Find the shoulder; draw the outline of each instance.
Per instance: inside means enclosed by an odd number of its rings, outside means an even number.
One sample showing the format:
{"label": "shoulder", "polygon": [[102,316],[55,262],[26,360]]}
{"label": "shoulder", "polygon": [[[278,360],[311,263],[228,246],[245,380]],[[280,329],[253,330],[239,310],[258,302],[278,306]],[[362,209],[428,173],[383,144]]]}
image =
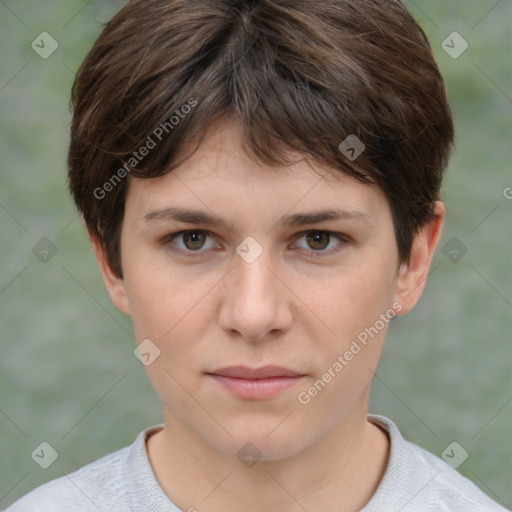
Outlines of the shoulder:
{"label": "shoulder", "polygon": [[[456,470],[445,461],[417,445],[404,439],[397,427],[391,420],[382,416],[369,415],[368,420],[378,425],[386,431],[390,440],[390,456],[384,476],[374,496],[363,510],[367,512],[393,510],[434,512],[502,512],[507,510],[491,499],[471,481]],[[390,502],[394,505],[389,508]]]}
{"label": "shoulder", "polygon": [[478,512],[484,511],[495,512],[500,512],[506,509],[495,502],[470,480],[464,476],[442,459],[420,447],[407,441],[414,459],[415,467],[411,465],[411,474],[416,475],[426,481],[424,496],[428,496],[433,511],[435,506],[444,505],[443,510],[451,511]]}
{"label": "shoulder", "polygon": [[146,431],[142,431],[137,437],[133,444],[103,457],[73,472],[48,482],[33,490],[8,507],[6,512],[96,512],[100,510],[130,510],[127,493],[125,487],[125,473],[129,458],[133,459],[134,453],[144,446],[144,435]]}
{"label": "shoulder", "polygon": [[102,505],[109,501],[114,493],[117,497],[117,502],[119,506],[119,498],[124,494],[119,489],[122,485],[122,463],[128,449],[128,446],[93,462],[72,473],[63,476],[46,483],[35,489],[21,498],[8,508],[5,512],[68,512],[75,511],[87,512],[92,511],[96,512],[104,508]]}

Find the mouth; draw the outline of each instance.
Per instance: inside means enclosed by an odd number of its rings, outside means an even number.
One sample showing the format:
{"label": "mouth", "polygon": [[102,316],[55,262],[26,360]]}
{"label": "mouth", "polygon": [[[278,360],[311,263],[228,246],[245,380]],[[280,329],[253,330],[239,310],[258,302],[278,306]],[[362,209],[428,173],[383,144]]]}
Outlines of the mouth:
{"label": "mouth", "polygon": [[261,400],[273,397],[294,386],[307,375],[302,374],[289,369],[277,366],[267,366],[254,369],[244,366],[232,366],[219,369],[212,372],[208,372],[207,375],[224,388],[239,398],[253,400]]}

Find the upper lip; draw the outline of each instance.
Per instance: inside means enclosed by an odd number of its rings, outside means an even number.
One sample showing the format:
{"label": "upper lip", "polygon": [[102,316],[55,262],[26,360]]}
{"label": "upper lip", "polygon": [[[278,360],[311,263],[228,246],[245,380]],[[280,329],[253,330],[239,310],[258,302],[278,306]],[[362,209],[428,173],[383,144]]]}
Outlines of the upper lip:
{"label": "upper lip", "polygon": [[257,368],[252,368],[245,366],[231,366],[218,369],[208,373],[210,374],[228,377],[251,379],[259,379],[275,377],[296,377],[305,375],[283,367],[272,365]]}

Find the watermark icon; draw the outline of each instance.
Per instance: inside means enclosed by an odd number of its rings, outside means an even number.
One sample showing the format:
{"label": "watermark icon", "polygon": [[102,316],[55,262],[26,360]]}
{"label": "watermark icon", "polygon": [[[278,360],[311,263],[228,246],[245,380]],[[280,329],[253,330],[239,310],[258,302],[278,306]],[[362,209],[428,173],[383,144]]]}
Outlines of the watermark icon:
{"label": "watermark icon", "polygon": [[303,405],[309,404],[312,398],[318,395],[326,386],[330,382],[353,360],[355,356],[361,352],[363,348],[367,346],[370,337],[372,339],[382,331],[403,307],[401,303],[397,301],[384,313],[380,314],[379,319],[371,326],[366,328],[357,335],[356,339],[353,340],[350,346],[342,355],[338,355],[335,362],[322,375],[314,384],[305,391],[301,391],[297,396],[298,402]]}
{"label": "watermark icon", "polygon": [[144,339],[134,350],[135,357],[141,361],[144,366],[149,366],[160,356],[161,352],[158,346],[153,342],[149,339]]}
{"label": "watermark icon", "polygon": [[468,42],[457,32],[455,30],[446,37],[441,44],[442,49],[452,58],[455,59],[459,58],[467,49],[469,46]]}
{"label": "watermark icon", "polygon": [[262,452],[252,443],[248,441],[237,453],[237,458],[248,468],[253,467],[262,457]]}
{"label": "watermark icon", "polygon": [[164,137],[164,133],[167,134],[175,128],[186,115],[190,113],[193,107],[197,106],[197,100],[190,98],[187,102],[174,112],[170,118],[162,123],[149,135],[144,143],[140,146],[138,150],[133,152],[131,156],[125,164],[121,167],[100,187],[96,187],[93,192],[94,197],[99,200],[104,199],[108,193],[112,191],[117,185],[123,179],[151,152]]}
{"label": "watermark icon", "polygon": [[236,251],[239,255],[245,261],[249,264],[253,262],[262,254],[263,250],[262,246],[256,241],[252,236],[247,237],[237,246]]}
{"label": "watermark icon", "polygon": [[457,469],[468,457],[468,453],[458,442],[454,441],[449,445],[444,450],[441,455],[442,459],[455,469]]}
{"label": "watermark icon", "polygon": [[365,145],[355,134],[349,134],[343,141],[338,147],[338,148],[345,156],[348,160],[352,161],[356,160],[365,149]]}
{"label": "watermark icon", "polygon": [[459,261],[467,254],[468,250],[467,246],[458,238],[454,236],[447,243],[443,245],[442,249],[442,253],[453,263],[457,263]]}
{"label": "watermark icon", "polygon": [[42,237],[32,248],[32,252],[42,263],[46,263],[57,253],[58,249],[56,245],[52,241],[46,237]]}
{"label": "watermark icon", "polygon": [[59,47],[58,42],[47,32],[42,32],[32,41],[31,46],[32,48],[41,58],[46,59],[52,55]]}
{"label": "watermark icon", "polygon": [[504,198],[508,200],[512,200],[512,186],[507,186],[509,187],[504,188],[503,193]]}
{"label": "watermark icon", "polygon": [[58,453],[48,442],[44,441],[37,446],[31,454],[32,459],[43,469],[47,469],[56,461],[58,457]]}

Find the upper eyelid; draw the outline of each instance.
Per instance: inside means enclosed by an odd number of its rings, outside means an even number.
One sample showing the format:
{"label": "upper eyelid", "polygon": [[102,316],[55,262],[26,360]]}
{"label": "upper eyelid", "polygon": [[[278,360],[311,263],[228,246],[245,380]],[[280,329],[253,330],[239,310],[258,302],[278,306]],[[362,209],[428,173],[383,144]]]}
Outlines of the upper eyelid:
{"label": "upper eyelid", "polygon": [[[199,233],[197,232],[205,233],[212,236],[216,235],[211,231],[206,229],[202,229],[198,228],[199,229],[189,229],[177,231],[168,234],[163,238],[170,239],[176,237],[185,233]],[[298,232],[293,235],[293,237],[301,236],[308,233],[314,232],[327,233],[338,236],[348,238],[348,236],[343,233],[330,230],[326,229],[307,229]]]}

